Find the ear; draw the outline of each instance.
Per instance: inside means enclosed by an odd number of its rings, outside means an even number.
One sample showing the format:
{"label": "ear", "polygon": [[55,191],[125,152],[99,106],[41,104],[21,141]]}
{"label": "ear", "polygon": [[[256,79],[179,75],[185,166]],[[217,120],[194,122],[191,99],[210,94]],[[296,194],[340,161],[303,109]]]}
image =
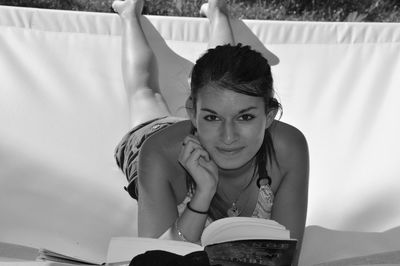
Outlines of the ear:
{"label": "ear", "polygon": [[197,128],[196,119],[196,111],[194,106],[193,99],[191,96],[189,96],[186,101],[185,106],[188,116],[192,123],[195,128]]}
{"label": "ear", "polygon": [[274,121],[278,111],[277,109],[270,109],[268,112],[266,119],[266,129],[270,127],[273,122]]}

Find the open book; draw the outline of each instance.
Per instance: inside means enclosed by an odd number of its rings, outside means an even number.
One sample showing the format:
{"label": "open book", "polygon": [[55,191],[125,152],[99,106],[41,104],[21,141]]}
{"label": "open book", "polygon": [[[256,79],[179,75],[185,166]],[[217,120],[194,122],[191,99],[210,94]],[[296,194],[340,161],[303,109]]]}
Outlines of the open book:
{"label": "open book", "polygon": [[275,221],[257,218],[241,217],[230,217],[217,220],[213,222],[204,229],[201,238],[201,244],[197,244],[179,241],[142,238],[123,237],[113,238],[110,243],[107,258],[108,263],[114,263],[122,261],[129,261],[135,256],[143,253],[149,250],[164,250],[178,254],[183,255],[193,252],[202,250],[206,251],[210,260],[210,264],[216,264],[229,265],[229,263],[248,265],[272,265],[277,266],[290,265],[296,249],[297,240],[290,239],[290,232],[284,227]]}
{"label": "open book", "polygon": [[[284,227],[275,221],[257,218],[241,217],[230,217],[217,220],[213,222],[204,229],[201,238],[201,244],[172,240],[132,237],[115,237],[111,239],[108,250],[107,259],[107,265],[128,265],[132,258],[149,250],[162,250],[167,251],[181,255],[185,255],[195,251],[206,250],[211,264],[216,264],[229,265],[229,263],[248,265],[254,264],[259,265],[273,265],[277,266],[290,265],[296,249],[297,240],[290,239],[290,232]],[[91,262],[52,252],[45,250],[41,250],[42,259],[61,262],[64,258],[66,262],[102,264],[100,262]]]}

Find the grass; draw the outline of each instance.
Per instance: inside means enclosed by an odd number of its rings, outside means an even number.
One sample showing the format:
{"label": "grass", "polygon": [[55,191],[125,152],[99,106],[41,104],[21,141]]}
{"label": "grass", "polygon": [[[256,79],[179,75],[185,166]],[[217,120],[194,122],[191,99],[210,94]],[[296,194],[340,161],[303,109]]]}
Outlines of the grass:
{"label": "grass", "polygon": [[[273,20],[322,21],[345,21],[368,22],[400,22],[400,2],[397,0],[272,0],[268,1],[264,0],[228,0],[230,3],[232,15],[237,18],[248,19]],[[111,7],[112,0],[0,0],[0,4],[60,9],[89,11],[100,12],[112,12]],[[144,13],[152,15],[179,16],[199,16],[198,10],[200,6],[204,1],[198,0],[147,0]]]}

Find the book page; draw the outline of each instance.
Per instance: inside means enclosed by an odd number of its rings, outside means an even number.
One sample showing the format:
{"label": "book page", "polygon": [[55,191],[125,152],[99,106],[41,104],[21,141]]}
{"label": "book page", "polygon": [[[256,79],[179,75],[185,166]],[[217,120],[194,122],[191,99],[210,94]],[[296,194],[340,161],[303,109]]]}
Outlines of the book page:
{"label": "book page", "polygon": [[4,242],[0,242],[0,264],[2,265],[6,262],[10,262],[10,265],[18,265],[19,263],[29,265],[66,265],[65,263],[74,264],[99,265],[105,261],[96,261],[88,258],[78,257],[74,255],[67,255],[63,253],[56,252],[46,249],[40,248],[42,249],[33,248],[28,246]]}
{"label": "book page", "polygon": [[252,239],[290,239],[290,232],[286,228],[275,221],[265,219],[249,217],[229,217],[214,221],[209,226],[204,229],[201,239],[201,242],[203,246],[211,245],[212,244],[230,241]]}
{"label": "book page", "polygon": [[45,261],[2,261],[0,258],[0,265],[3,266],[75,266],[77,265],[62,263]]}
{"label": "book page", "polygon": [[196,244],[187,242],[170,240],[158,239],[147,238],[133,237],[116,237],[111,239],[109,246],[107,257],[107,262],[116,265],[125,265],[123,264],[118,264],[121,262],[126,262],[127,264],[136,256],[150,250],[162,250],[167,251],[181,255],[185,255],[196,251],[200,251],[204,248]]}
{"label": "book page", "polygon": [[103,263],[102,261],[95,261],[88,258],[85,258],[76,256],[68,255],[57,252],[51,250],[45,249],[41,248],[43,249],[39,249],[39,255],[37,258],[37,260],[57,262],[63,263],[76,264],[95,265],[99,265]]}

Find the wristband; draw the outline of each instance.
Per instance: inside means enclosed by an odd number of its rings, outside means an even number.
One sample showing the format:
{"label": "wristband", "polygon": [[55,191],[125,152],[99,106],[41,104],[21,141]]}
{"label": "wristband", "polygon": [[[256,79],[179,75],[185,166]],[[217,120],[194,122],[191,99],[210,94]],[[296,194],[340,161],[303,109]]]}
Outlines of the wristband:
{"label": "wristband", "polygon": [[206,211],[200,211],[192,208],[190,204],[190,202],[187,203],[187,208],[191,211],[195,213],[201,214],[203,215],[208,214],[208,210]]}

